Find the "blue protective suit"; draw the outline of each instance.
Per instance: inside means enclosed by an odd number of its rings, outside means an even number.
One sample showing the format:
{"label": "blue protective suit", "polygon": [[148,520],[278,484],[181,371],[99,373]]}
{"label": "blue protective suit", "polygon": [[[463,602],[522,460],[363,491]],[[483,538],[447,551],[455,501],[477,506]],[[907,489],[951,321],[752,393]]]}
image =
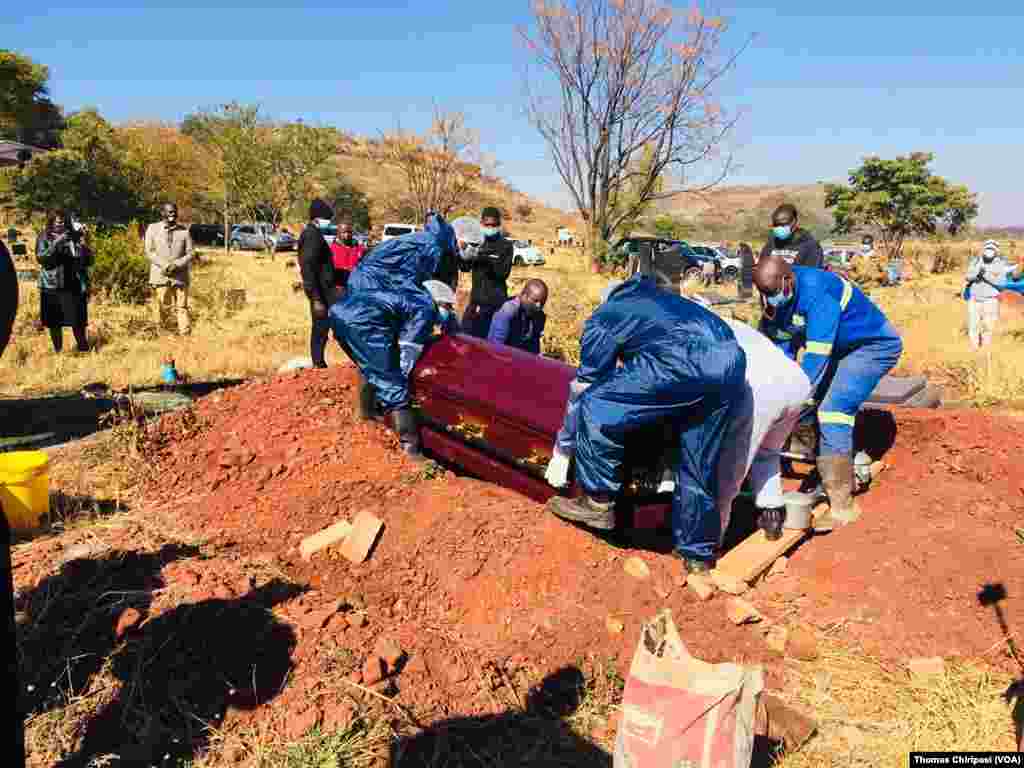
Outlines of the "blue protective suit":
{"label": "blue protective suit", "polygon": [[811,268],[794,267],[794,296],[785,306],[775,309],[773,317],[762,316],[761,330],[795,361],[800,348],[804,353],[801,365],[811,382],[819,402],[817,417],[821,432],[821,455],[852,455],[855,415],[884,376],[895,367],[902,353],[902,342],[897,331],[879,309],[857,286],[833,273]]}
{"label": "blue protective suit", "polygon": [[436,324],[443,324],[433,299],[422,283],[432,278],[442,258],[458,249],[454,231],[441,216],[430,217],[424,231],[403,236],[379,245],[366,254],[350,274],[347,294],[330,308],[329,320],[336,339],[374,389],[378,405],[385,413],[409,406],[408,378]]}
{"label": "blue protective suit", "polygon": [[574,443],[576,480],[587,494],[614,494],[620,491],[625,438],[632,430],[658,423],[680,427],[680,446],[672,511],[672,526],[675,548],[688,559],[713,560],[720,536],[720,522],[716,507],[718,460],[731,409],[743,392],[746,358],[728,324],[696,303],[658,288],[653,278],[638,274],[618,287],[587,321],[582,336],[581,360],[559,445]]}

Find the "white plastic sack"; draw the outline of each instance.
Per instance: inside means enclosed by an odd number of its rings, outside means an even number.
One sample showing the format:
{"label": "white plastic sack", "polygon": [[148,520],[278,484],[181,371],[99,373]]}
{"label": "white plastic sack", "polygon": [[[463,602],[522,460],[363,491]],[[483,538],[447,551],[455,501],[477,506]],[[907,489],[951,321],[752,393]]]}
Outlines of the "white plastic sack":
{"label": "white plastic sack", "polygon": [[758,698],[763,689],[763,674],[760,667],[746,667],[735,664],[710,664],[690,656],[676,630],[670,611],[666,609],[644,625],[624,691],[622,713],[613,759],[613,768],[749,768],[753,750],[755,720]]}
{"label": "white plastic sack", "polygon": [[279,373],[283,373],[310,368],[314,367],[311,358],[305,357],[298,357],[290,360],[281,366],[278,370]]}

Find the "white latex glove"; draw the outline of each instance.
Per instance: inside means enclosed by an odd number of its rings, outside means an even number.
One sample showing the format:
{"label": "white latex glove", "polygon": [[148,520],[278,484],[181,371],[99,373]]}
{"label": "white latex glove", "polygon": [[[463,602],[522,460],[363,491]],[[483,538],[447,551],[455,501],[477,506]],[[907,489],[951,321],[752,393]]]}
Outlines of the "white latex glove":
{"label": "white latex glove", "polygon": [[562,488],[566,486],[568,482],[568,473],[570,462],[570,457],[562,453],[556,448],[555,448],[545,474],[546,481],[553,487],[558,488]]}

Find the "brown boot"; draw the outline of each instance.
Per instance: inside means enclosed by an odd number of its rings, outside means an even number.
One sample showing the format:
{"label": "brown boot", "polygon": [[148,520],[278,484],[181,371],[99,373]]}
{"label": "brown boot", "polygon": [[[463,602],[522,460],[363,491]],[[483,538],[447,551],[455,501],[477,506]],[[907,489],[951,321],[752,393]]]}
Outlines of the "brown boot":
{"label": "brown boot", "polygon": [[818,456],[817,465],[823,485],[829,500],[829,511],[814,518],[813,527],[816,532],[826,532],[855,521],[861,516],[860,508],[852,498],[853,478],[853,464],[850,456],[840,455]]}
{"label": "brown boot", "polygon": [[572,499],[556,496],[549,500],[546,507],[549,512],[562,519],[581,523],[591,528],[602,530],[611,530],[615,528],[616,518],[614,507],[614,502],[599,502],[589,496],[585,495],[579,498]]}

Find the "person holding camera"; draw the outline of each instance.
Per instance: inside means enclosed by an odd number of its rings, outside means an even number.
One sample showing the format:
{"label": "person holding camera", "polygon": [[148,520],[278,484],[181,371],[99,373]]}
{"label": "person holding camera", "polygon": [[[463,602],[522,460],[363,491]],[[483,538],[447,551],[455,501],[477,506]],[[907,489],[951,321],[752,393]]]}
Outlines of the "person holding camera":
{"label": "person holding camera", "polygon": [[71,327],[76,341],[77,351],[81,353],[89,350],[86,332],[88,321],[88,269],[92,263],[92,252],[85,244],[85,229],[66,212],[56,212],[49,218],[46,229],[37,238],[36,253],[41,269],[39,275],[40,301],[40,317],[42,325],[48,329],[55,353],[63,350],[63,327]]}

